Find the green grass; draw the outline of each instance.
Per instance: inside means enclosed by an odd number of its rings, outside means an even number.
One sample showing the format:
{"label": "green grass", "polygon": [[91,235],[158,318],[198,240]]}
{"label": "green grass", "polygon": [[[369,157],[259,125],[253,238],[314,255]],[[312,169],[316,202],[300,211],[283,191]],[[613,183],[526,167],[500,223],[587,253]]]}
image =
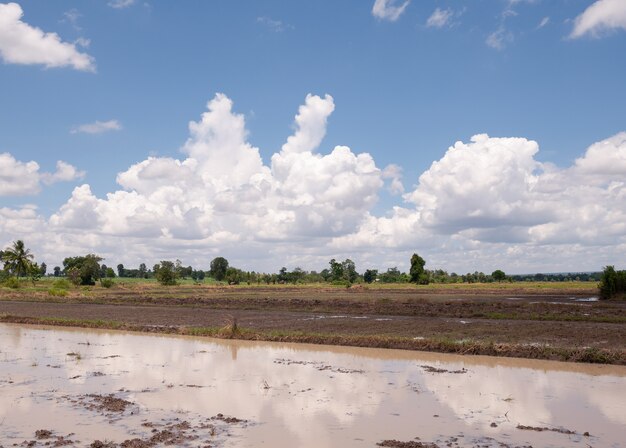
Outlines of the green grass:
{"label": "green grass", "polygon": [[[359,284],[364,288],[371,290],[413,290],[425,292],[456,291],[476,292],[487,291],[520,291],[539,292],[551,290],[560,291],[575,290],[589,292],[591,296],[597,294],[598,290],[597,282],[570,281],[572,282],[517,282],[511,283],[507,282],[497,283],[461,283],[418,285],[407,283],[386,283]],[[190,278],[183,280],[178,279],[180,285],[165,287],[160,285],[155,279],[125,278],[112,278],[114,285],[125,287],[149,286],[150,290],[154,289],[165,290],[171,292],[179,290],[192,290],[201,287],[227,287],[231,289],[263,289],[286,290],[295,288],[302,289],[330,289],[345,290],[345,285],[333,285],[329,283],[285,284],[273,284],[257,283],[233,285],[228,285],[223,282],[217,282],[211,279],[207,279],[197,284]],[[53,286],[53,282],[65,279],[61,277],[43,277],[33,286],[31,282],[21,281],[19,292],[42,292]],[[103,288],[98,283],[92,290],[102,290]]]}

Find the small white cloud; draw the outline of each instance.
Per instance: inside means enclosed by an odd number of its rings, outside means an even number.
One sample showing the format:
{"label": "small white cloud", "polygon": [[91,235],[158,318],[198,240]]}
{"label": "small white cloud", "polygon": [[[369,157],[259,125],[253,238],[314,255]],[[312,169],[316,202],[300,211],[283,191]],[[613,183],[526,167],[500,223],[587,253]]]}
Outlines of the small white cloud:
{"label": "small white cloud", "polygon": [[9,153],[2,153],[0,156],[0,196],[21,196],[34,195],[40,192],[42,182],[48,185],[62,181],[70,181],[83,178],[86,172],[77,170],[74,166],[62,161],[57,161],[55,173],[41,173],[39,164],[35,161],[23,162],[16,159]]}
{"label": "small white cloud", "polygon": [[13,3],[0,4],[0,55],[6,63],[29,65],[36,64],[41,64],[49,68],[70,66],[77,70],[95,72],[94,58],[77,50],[74,44],[63,42],[56,33],[45,33],[41,29],[33,27],[22,21],[23,11],[19,4]]}
{"label": "small white cloud", "polygon": [[449,23],[452,18],[454,14],[451,9],[446,9],[444,10],[440,8],[436,8],[435,10],[428,19],[426,23],[427,27],[437,28],[441,28],[445,26]]}
{"label": "small white cloud", "polygon": [[53,173],[44,173],[41,175],[41,179],[44,184],[49,185],[58,182],[66,182],[83,179],[85,175],[85,171],[80,171],[74,166],[63,161],[57,161],[56,166],[57,170]]}
{"label": "small white cloud", "polygon": [[276,20],[266,16],[257,17],[257,23],[262,24],[270,30],[274,32],[282,32],[288,29],[293,29],[293,25],[286,24],[280,20]]}
{"label": "small white cloud", "polygon": [[74,8],[63,13],[63,18],[61,21],[62,23],[65,22],[70,24],[75,30],[80,31],[83,29],[78,25],[78,19],[82,16],[78,10]]}
{"label": "small white cloud", "polygon": [[111,120],[107,121],[96,121],[93,123],[85,124],[77,126],[70,131],[73,134],[81,133],[94,134],[100,134],[106,132],[113,131],[117,131],[122,129],[122,125],[116,120]]}
{"label": "small white cloud", "polygon": [[498,50],[502,50],[507,46],[505,45],[513,40],[513,36],[504,26],[500,26],[497,30],[489,35],[485,41],[488,46],[494,49]]}
{"label": "small white cloud", "polygon": [[376,0],[373,6],[372,11],[373,16],[377,18],[382,20],[395,21],[403,14],[406,8],[409,4],[411,0],[406,0],[402,3],[397,6],[395,0]]}
{"label": "small white cloud", "polygon": [[108,6],[109,6],[116,9],[123,9],[129,7],[135,3],[135,0],[112,0],[108,2]]}
{"label": "small white cloud", "polygon": [[91,42],[91,40],[83,37],[80,37],[75,40],[75,44],[84,48],[88,48],[90,46]]}
{"label": "small white cloud", "polygon": [[537,29],[539,29],[544,27],[549,24],[550,21],[550,17],[547,16],[542,19],[537,27]]}
{"label": "small white cloud", "polygon": [[578,16],[575,20],[574,28],[570,35],[570,38],[579,38],[590,33],[593,37],[598,37],[604,32],[617,29],[622,29],[626,30],[626,1],[622,0],[598,0],[587,8],[583,13]]}

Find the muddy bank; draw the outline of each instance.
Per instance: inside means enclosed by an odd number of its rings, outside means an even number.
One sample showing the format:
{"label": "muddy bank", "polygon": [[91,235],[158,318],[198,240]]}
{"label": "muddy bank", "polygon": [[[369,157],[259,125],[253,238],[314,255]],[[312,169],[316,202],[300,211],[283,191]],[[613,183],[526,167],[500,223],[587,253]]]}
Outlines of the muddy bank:
{"label": "muddy bank", "polygon": [[[606,346],[607,339],[600,340],[605,347],[591,346],[587,343],[577,343],[583,336],[580,323],[574,328],[568,328],[569,339],[560,334],[559,345],[537,341],[538,337],[527,324],[524,329],[531,332],[533,342],[523,342],[518,338],[518,342],[497,342],[497,332],[493,325],[471,327],[473,338],[459,336],[451,327],[469,326],[455,322],[433,322],[426,320],[408,322],[405,329],[424,335],[424,327],[431,325],[432,336],[410,336],[379,334],[363,319],[359,319],[359,328],[352,327],[349,333],[337,323],[337,319],[331,319],[332,329],[326,328],[326,332],[319,330],[326,325],[316,326],[316,332],[301,330],[302,317],[284,316],[267,329],[242,326],[243,323],[254,323],[240,318],[233,319],[232,315],[224,316],[220,326],[206,326],[155,324],[146,313],[136,310],[135,320],[143,323],[130,323],[128,318],[130,310],[125,307],[115,307],[116,312],[124,312],[119,321],[112,320],[58,317],[34,317],[0,314],[0,322],[28,324],[37,324],[91,328],[103,328],[152,333],[204,336],[227,339],[255,340],[350,346],[428,351],[434,352],[565,361],[626,365],[626,351],[623,347],[624,338],[619,331],[614,334],[613,346]],[[555,335],[554,329],[540,322],[542,329],[552,341]],[[505,321],[499,320],[497,328],[510,333],[512,329]],[[595,336],[599,324],[595,324],[586,330]],[[166,322],[171,322],[173,313],[170,308]],[[263,315],[255,315],[256,319],[267,322]],[[620,327],[610,330],[624,330]],[[83,308],[81,315],[87,314]]]}
{"label": "muddy bank", "polygon": [[281,287],[214,287],[187,285],[171,288],[148,283],[139,283],[127,287],[120,285],[109,290],[100,287],[72,289],[66,297],[51,297],[46,291],[0,290],[0,317],[5,322],[41,323],[73,326],[123,328],[135,331],[206,335],[218,337],[363,346],[564,360],[621,364],[626,364],[626,302],[598,302],[594,296],[592,285],[572,289],[547,285],[486,285],[423,289],[419,287],[394,289],[349,289]]}

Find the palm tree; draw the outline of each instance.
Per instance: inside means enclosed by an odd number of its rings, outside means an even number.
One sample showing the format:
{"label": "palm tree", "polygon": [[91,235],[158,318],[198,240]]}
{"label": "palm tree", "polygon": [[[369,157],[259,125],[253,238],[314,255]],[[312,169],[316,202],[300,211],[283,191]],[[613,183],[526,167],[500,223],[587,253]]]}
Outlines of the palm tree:
{"label": "palm tree", "polygon": [[28,273],[30,268],[32,265],[32,261],[34,257],[30,250],[25,248],[23,240],[18,240],[13,242],[13,245],[5,250],[2,257],[5,264],[4,268],[7,269],[16,274],[18,279],[20,275]]}

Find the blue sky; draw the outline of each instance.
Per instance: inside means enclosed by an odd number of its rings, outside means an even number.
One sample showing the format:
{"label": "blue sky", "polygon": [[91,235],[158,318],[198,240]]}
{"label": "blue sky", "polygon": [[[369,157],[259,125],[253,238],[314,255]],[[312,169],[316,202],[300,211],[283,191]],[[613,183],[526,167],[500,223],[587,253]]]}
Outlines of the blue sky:
{"label": "blue sky", "polygon": [[[330,256],[355,258],[363,265],[404,266],[412,250],[428,254],[437,266],[459,271],[488,270],[503,266],[515,271],[599,269],[603,263],[622,264],[626,231],[618,227],[623,207],[615,209],[615,183],[626,181],[626,172],[584,172],[585,180],[563,185],[590,146],[625,132],[626,12],[623,1],[395,1],[243,1],[146,2],[138,1],[21,1],[21,25],[55,34],[69,55],[54,61],[54,44],[37,49],[38,41],[25,31],[28,46],[2,34],[1,28],[17,22],[0,22],[0,153],[9,153],[18,163],[37,162],[40,173],[50,173],[35,195],[9,188],[0,193],[2,244],[23,237],[45,258],[59,260],[61,250],[95,251],[130,264],[174,256],[200,265],[217,253],[225,253],[245,268],[270,270],[288,264],[319,270]],[[180,238],[166,230],[159,238],[116,229],[101,216],[88,224],[54,219],[79,185],[88,184],[93,198],[104,201],[107,193],[141,191],[146,204],[156,204],[151,191],[117,183],[116,176],[150,157],[186,159],[181,149],[189,137],[188,122],[197,121],[218,92],[232,100],[232,113],[244,116],[247,142],[258,149],[264,167],[268,167],[289,136],[298,132],[293,120],[307,95],[332,95],[333,111],[322,112],[323,129],[314,153],[328,156],[338,144],[348,146],[354,155],[368,153],[380,172],[393,163],[397,175],[378,178],[365,190],[346,185],[342,194],[370,194],[373,199],[354,204],[338,199],[318,213],[330,217],[351,208],[350,217],[338,223],[324,217],[315,232],[303,229],[293,205],[283,208],[281,195],[268,202],[258,216],[290,216],[297,229],[285,227],[285,237],[268,249],[267,234],[250,235],[250,231],[270,224],[250,223],[250,228],[232,231],[234,224],[214,218],[215,197],[208,193],[203,204],[186,204],[204,213],[203,223],[212,229]],[[518,214],[541,201],[528,195],[537,181],[509,186],[496,179],[488,189],[500,188],[500,196],[449,217],[456,205],[441,199],[447,190],[439,183],[407,203],[407,196],[427,186],[419,180],[435,161],[451,162],[446,151],[459,140],[468,144],[468,157],[483,150],[468,143],[476,134],[538,142],[538,148],[513,165],[527,167],[527,177],[542,171],[546,190],[571,191],[562,204],[564,216],[568,207],[599,207],[594,202],[575,203],[572,188],[582,182],[607,194],[604,214],[611,214],[612,243],[588,236],[598,230],[586,213],[589,226],[566,238],[544,235],[548,224],[572,229],[572,224],[544,213],[528,224]],[[24,210],[25,203],[37,206],[35,221],[72,241],[61,247],[13,229],[31,227],[12,221],[10,210]],[[607,151],[585,165],[620,167],[626,150],[618,137]],[[514,213],[510,210],[485,211],[495,202],[511,198],[529,203]],[[394,205],[418,214],[409,230],[400,221]],[[77,171],[53,179],[58,159],[72,165]],[[104,203],[97,213],[120,213],[132,221],[134,214]],[[461,183],[488,199],[472,175]],[[103,132],[90,133],[80,126],[108,122]],[[518,246],[526,261],[512,261],[506,251]],[[272,174],[273,192],[288,188]],[[502,175],[509,168],[496,163],[487,167]],[[388,191],[392,176],[402,188]],[[241,217],[229,208],[229,220],[240,221]],[[223,240],[216,236],[224,230],[233,234]],[[487,217],[477,225],[472,219],[478,214]],[[493,141],[509,150],[510,141]],[[558,169],[558,183],[548,171]],[[450,165],[447,176],[461,168]],[[242,185],[219,186],[229,191]],[[86,230],[81,240],[75,228]],[[6,175],[5,183],[16,182]]]}

